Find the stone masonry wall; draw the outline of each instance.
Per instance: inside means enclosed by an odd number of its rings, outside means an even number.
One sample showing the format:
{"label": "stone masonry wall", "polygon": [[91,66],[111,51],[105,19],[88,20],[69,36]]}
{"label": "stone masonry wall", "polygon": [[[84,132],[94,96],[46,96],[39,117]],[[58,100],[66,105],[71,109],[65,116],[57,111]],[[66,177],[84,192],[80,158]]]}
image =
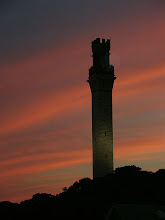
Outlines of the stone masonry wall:
{"label": "stone masonry wall", "polygon": [[112,116],[112,89],[110,90],[106,90],[102,89],[104,90],[99,90],[92,93],[92,129],[93,161],[93,177],[99,177],[104,176],[109,173],[114,171],[113,170],[113,137]]}

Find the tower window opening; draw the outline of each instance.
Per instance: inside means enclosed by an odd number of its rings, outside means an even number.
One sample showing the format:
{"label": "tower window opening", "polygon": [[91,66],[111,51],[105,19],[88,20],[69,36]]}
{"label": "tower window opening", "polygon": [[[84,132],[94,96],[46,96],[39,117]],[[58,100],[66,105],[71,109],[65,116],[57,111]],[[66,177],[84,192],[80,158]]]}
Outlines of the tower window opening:
{"label": "tower window opening", "polygon": [[106,135],[106,130],[105,132],[105,137]]}

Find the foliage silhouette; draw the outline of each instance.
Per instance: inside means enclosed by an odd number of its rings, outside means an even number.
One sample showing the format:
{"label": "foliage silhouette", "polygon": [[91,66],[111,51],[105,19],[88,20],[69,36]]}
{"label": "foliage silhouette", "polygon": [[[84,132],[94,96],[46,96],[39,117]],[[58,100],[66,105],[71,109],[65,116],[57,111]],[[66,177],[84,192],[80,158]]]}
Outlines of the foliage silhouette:
{"label": "foliage silhouette", "polygon": [[142,171],[141,168],[134,166],[127,166],[116,169],[113,174],[110,174],[102,178],[97,178],[93,180],[86,178],[77,181],[71,186],[69,188],[63,187],[63,192],[55,196],[50,194],[42,193],[43,194],[37,193],[31,199],[23,201],[19,204],[12,203],[7,201],[0,202],[0,210],[1,216],[5,215],[5,219],[13,219],[13,218],[26,220],[27,219],[38,219],[42,218],[49,219],[80,219],[96,219],[102,220],[110,208],[113,203],[124,203],[157,204],[165,204],[165,170],[161,169],[154,173],[146,171]]}

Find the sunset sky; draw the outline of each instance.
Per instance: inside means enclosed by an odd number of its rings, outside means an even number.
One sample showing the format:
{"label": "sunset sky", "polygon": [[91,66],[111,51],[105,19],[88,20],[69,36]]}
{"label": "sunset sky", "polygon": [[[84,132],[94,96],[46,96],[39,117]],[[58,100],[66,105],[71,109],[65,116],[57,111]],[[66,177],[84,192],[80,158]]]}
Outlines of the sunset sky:
{"label": "sunset sky", "polygon": [[30,199],[34,193],[47,193],[56,194],[62,191],[63,186],[67,187],[77,180],[86,177],[92,178],[92,137],[91,92],[87,82],[89,69],[92,63],[91,41],[98,37],[107,39],[111,39],[111,50],[110,63],[114,65],[116,78],[113,90],[113,118],[114,140],[114,166],[136,165],[145,170],[155,171],[161,168],[165,168],[165,12],[165,0],[159,0],[64,0],[30,0],[26,1],[18,0],[13,1],[1,0],[0,5],[0,144],[0,201],[8,200],[12,202],[19,202],[26,199]]}

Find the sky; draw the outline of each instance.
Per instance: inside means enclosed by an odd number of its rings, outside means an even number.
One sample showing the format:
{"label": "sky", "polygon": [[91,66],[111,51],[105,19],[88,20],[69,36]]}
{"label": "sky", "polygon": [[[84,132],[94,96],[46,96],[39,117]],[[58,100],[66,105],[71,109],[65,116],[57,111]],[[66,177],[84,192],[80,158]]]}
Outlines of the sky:
{"label": "sky", "polygon": [[114,65],[116,78],[113,90],[113,120],[114,142],[114,168],[129,165],[135,165],[152,172],[165,167],[165,52],[165,0],[159,0],[81,0],[77,1],[55,0],[30,0],[26,1],[18,0],[13,1],[0,0],[0,125],[0,201],[19,202],[26,199],[30,199],[34,193],[49,193],[55,195],[81,178],[87,177],[92,178],[92,133],[91,92],[87,82],[89,69],[92,65],[91,41],[97,38],[111,39],[111,50],[110,63]]}

